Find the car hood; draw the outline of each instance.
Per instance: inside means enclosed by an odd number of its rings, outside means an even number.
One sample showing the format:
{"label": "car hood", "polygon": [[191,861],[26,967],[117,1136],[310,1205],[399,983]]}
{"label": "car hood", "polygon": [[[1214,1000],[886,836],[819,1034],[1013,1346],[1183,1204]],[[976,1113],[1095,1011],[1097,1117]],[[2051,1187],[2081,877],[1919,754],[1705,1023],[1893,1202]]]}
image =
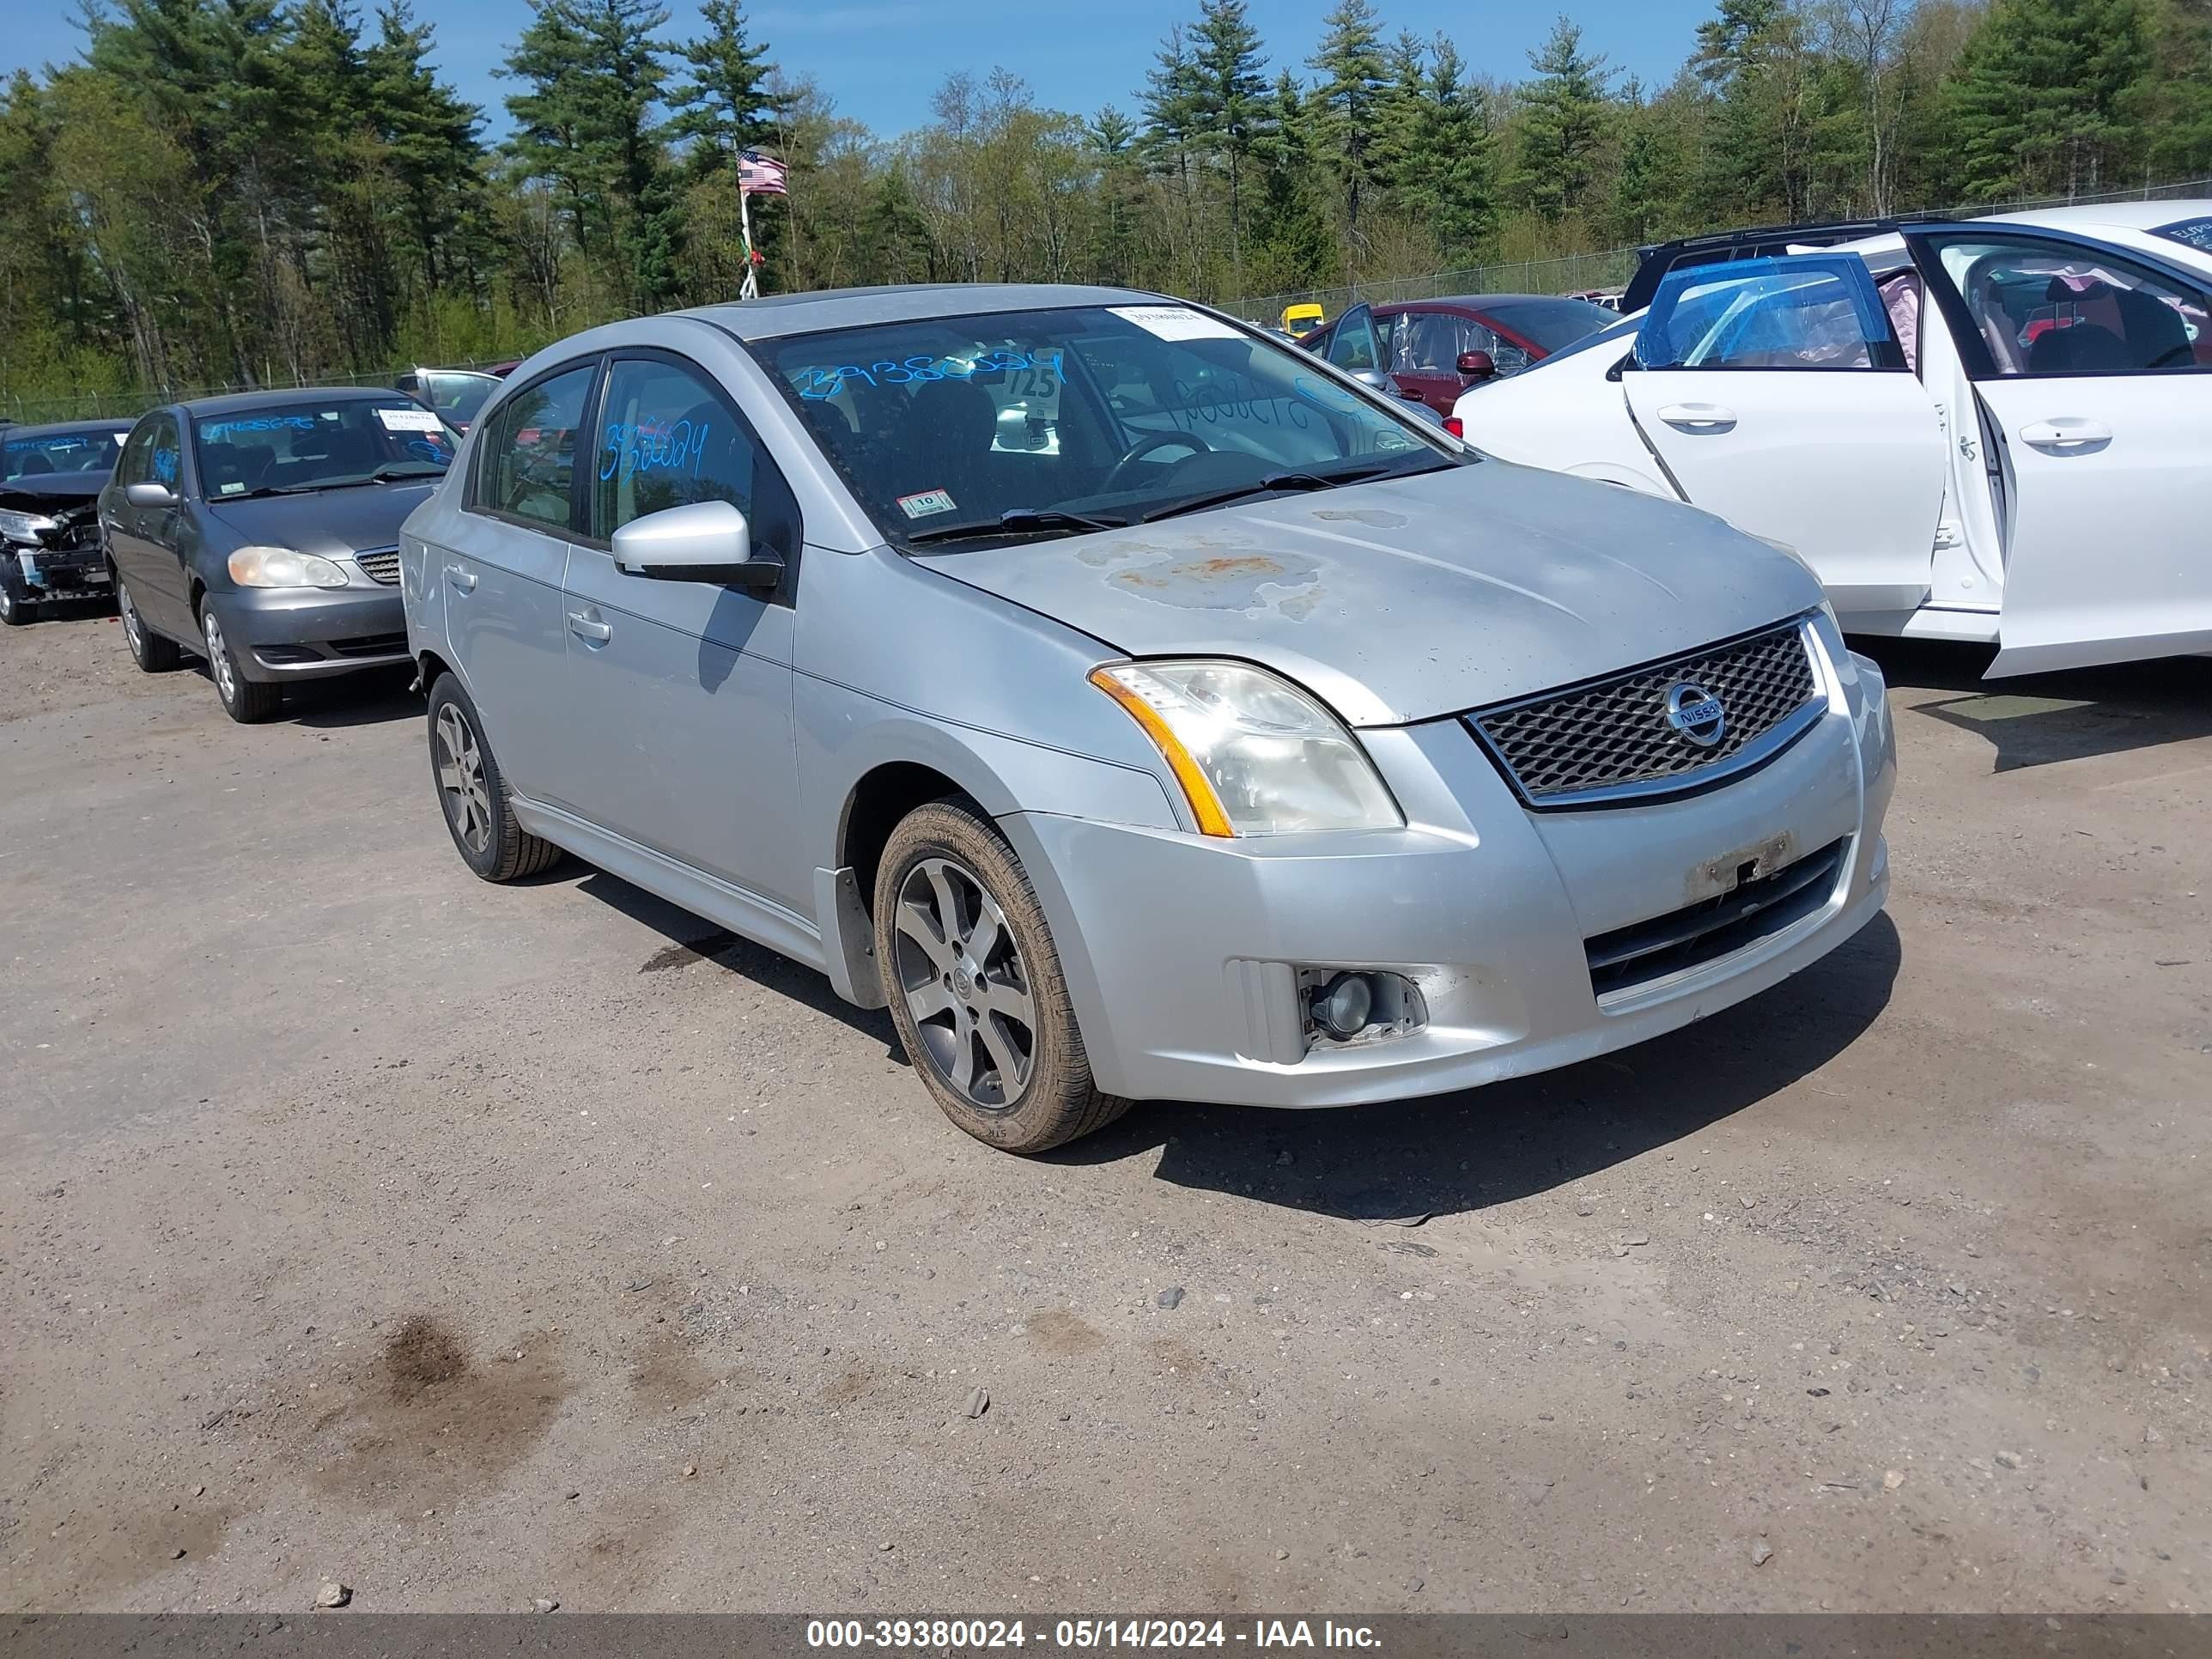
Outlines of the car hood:
{"label": "car hood", "polygon": [[1487,459],[1425,475],[1269,500],[1127,530],[927,558],[931,568],[1073,626],[1133,656],[1211,655],[1251,659],[1304,684],[1354,726],[1393,726],[1498,702],[1676,654],[1812,609],[1822,590],[1802,562],[1699,510],[1607,485]]}
{"label": "car hood", "polygon": [[110,471],[33,475],[0,483],[0,504],[18,511],[52,513],[97,497],[112,475]]}
{"label": "car hood", "polygon": [[248,501],[209,501],[208,516],[239,538],[241,544],[279,545],[327,556],[397,545],[401,523],[441,481],[434,478],[347,487],[296,495],[267,496]]}

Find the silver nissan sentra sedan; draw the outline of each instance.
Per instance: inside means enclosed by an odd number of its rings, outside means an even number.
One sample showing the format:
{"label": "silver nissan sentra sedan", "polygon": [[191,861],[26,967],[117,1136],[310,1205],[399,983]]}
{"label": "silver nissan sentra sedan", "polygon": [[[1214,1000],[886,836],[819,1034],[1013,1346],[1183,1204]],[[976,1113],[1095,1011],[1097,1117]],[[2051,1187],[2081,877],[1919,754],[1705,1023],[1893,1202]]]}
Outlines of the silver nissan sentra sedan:
{"label": "silver nissan sentra sedan", "polygon": [[1879,671],[1846,649],[1815,580],[1793,556],[1688,507],[1487,459],[1297,349],[1203,308],[1117,289],[975,285],[803,295],[625,322],[575,335],[524,363],[477,419],[448,478],[404,526],[401,569],[410,641],[428,689],[432,775],[460,856],[488,880],[531,874],[567,851],[826,974],[842,998],[890,1011],[918,1075],[961,1129],[1006,1150],[1033,1153],[1106,1124],[1134,1097],[1317,1108],[1451,1090],[1580,1060],[1685,1024],[1770,987],[1847,940],[1884,902],[1893,745]]}

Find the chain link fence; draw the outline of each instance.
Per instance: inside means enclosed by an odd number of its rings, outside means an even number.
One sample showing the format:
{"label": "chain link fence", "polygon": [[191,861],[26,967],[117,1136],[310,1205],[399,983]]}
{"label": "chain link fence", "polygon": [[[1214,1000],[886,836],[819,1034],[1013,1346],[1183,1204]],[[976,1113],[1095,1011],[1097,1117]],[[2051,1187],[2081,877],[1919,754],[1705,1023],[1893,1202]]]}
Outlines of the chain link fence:
{"label": "chain link fence", "polygon": [[[1412,276],[1282,293],[1226,302],[1221,308],[1261,326],[1275,326],[1284,309],[1294,304],[1319,304],[1331,319],[1358,302],[1391,304],[1459,295],[1522,293],[1559,295],[1614,291],[1625,287],[1638,265],[1638,249],[1631,246],[1546,259],[1490,264]],[[2140,200],[2169,200],[2212,195],[2212,179],[2194,179],[2104,193],[2047,197],[1917,210],[1963,218],[2042,208]]]}
{"label": "chain link fence", "polygon": [[[386,369],[358,373],[266,378],[250,385],[241,382],[199,386],[170,386],[120,390],[93,390],[29,397],[0,393],[0,419],[28,425],[97,419],[133,420],[150,407],[247,391],[278,392],[311,386],[391,386],[398,377],[419,365],[409,363]],[[514,360],[510,356],[437,363],[437,368],[483,369]]]}

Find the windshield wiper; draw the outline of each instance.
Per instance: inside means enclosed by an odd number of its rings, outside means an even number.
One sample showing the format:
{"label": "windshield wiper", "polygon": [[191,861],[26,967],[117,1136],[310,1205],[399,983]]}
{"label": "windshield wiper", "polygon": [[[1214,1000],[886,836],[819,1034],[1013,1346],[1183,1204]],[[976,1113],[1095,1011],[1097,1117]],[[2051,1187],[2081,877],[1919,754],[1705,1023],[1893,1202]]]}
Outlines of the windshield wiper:
{"label": "windshield wiper", "polygon": [[908,533],[905,539],[910,544],[1000,535],[1116,530],[1127,527],[1129,521],[1082,514],[1053,508],[1017,507],[1006,510],[994,520],[978,520],[933,527]]}
{"label": "windshield wiper", "polygon": [[1364,481],[1401,471],[1401,464],[1392,460],[1325,473],[1299,470],[1271,473],[1242,485],[1176,502],[1143,514],[1140,522],[1148,523],[1227,504],[1255,495],[1278,492],[1320,490]]}

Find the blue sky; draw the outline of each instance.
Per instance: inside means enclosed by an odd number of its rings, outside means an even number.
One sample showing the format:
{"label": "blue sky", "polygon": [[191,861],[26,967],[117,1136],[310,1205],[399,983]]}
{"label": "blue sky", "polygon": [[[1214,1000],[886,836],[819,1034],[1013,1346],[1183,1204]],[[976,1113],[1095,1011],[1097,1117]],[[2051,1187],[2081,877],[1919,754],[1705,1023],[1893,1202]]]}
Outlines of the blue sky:
{"label": "blue sky", "polygon": [[[840,111],[891,136],[927,120],[929,96],[947,74],[963,68],[980,76],[1000,65],[1026,78],[1043,104],[1085,114],[1110,101],[1133,110],[1158,40],[1171,23],[1196,15],[1197,0],[763,0],[748,8],[756,39],[766,40],[787,71],[811,74],[831,95]],[[510,88],[493,74],[530,13],[526,0],[415,0],[416,13],[436,22],[441,68],[469,99],[485,106],[493,135],[506,130],[501,102]],[[1425,0],[1377,0],[1387,32],[1449,33],[1476,72],[1513,80],[1527,73],[1527,52],[1547,35],[1559,9],[1541,3],[1499,13]],[[1690,50],[1696,25],[1714,9],[1710,0],[1587,0],[1569,8],[1595,48],[1648,82],[1664,82]],[[24,6],[0,37],[0,68],[32,67],[76,57],[82,42],[69,5]],[[1286,64],[1302,75],[1331,0],[1250,0],[1249,11],[1271,51],[1270,76]],[[672,37],[693,32],[698,17],[693,0],[670,0]]]}

